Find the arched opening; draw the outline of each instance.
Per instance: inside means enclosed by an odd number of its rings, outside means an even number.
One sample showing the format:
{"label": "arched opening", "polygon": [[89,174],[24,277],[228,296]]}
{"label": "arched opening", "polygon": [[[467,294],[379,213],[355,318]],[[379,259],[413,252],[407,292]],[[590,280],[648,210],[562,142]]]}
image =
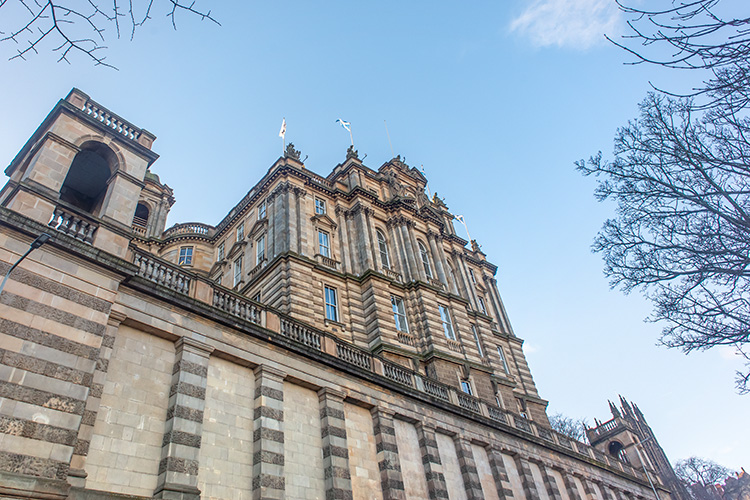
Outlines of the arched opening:
{"label": "arched opening", "polygon": [[150,213],[149,207],[143,202],[139,202],[136,207],[135,214],[133,218],[132,227],[136,232],[145,234],[147,226]]}
{"label": "arched opening", "polygon": [[608,453],[612,456],[622,461],[627,462],[627,455],[622,444],[618,441],[615,440],[610,442],[608,446]]}
{"label": "arched opening", "polygon": [[379,229],[376,229],[376,235],[380,257],[383,268],[390,269],[390,264],[387,244],[385,236]]}
{"label": "arched opening", "polygon": [[95,142],[89,142],[82,145],[81,150],[75,157],[73,161],[60,191],[60,199],[86,212],[93,213],[99,209],[106,193],[108,180],[112,172],[111,166],[116,164],[115,154],[105,145]]}

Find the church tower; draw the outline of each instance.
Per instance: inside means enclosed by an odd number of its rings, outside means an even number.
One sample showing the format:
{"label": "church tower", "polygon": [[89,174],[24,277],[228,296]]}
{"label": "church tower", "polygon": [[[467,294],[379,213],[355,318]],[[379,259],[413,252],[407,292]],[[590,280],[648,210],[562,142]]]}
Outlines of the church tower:
{"label": "church tower", "polygon": [[595,448],[609,455],[619,459],[645,471],[653,482],[662,484],[669,489],[676,500],[687,500],[691,498],[683,483],[678,479],[664,451],[659,444],[654,433],[637,405],[620,396],[620,409],[609,400],[609,406],[613,418],[605,422],[601,422],[595,419],[596,426],[586,430],[589,441]]}

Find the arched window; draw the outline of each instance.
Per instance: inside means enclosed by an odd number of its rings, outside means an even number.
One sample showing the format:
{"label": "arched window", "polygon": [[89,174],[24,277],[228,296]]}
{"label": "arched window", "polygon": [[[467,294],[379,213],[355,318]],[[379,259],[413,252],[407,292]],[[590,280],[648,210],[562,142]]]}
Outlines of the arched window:
{"label": "arched window", "polygon": [[133,226],[138,228],[145,229],[147,225],[150,213],[150,211],[147,205],[139,201],[136,208],[135,213],[133,220]]}
{"label": "arched window", "polygon": [[431,267],[427,250],[423,243],[418,241],[418,246],[421,259],[424,269],[426,275],[429,280],[433,277],[432,274]]}
{"label": "arched window", "polygon": [[626,453],[623,446],[619,441],[614,440],[608,444],[608,451],[610,455],[622,461],[626,462],[628,461]]}
{"label": "arched window", "polygon": [[376,230],[376,235],[378,242],[378,246],[381,260],[383,268],[390,268],[390,265],[388,251],[386,240],[384,234],[380,230]]}
{"label": "arched window", "polygon": [[93,213],[99,209],[106,193],[108,180],[112,172],[111,166],[116,163],[115,155],[107,146],[96,142],[90,142],[84,144],[74,158],[60,191],[60,199],[86,212]]}

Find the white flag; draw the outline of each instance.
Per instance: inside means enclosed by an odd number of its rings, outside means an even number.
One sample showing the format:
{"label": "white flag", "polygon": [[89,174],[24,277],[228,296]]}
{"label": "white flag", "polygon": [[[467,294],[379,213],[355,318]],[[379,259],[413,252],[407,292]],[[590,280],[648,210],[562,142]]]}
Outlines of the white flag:
{"label": "white flag", "polygon": [[279,137],[284,138],[285,138],[286,128],[286,126],[285,117],[282,122],[281,128],[279,133]]}
{"label": "white flag", "polygon": [[350,127],[351,123],[343,120],[341,119],[337,119],[337,123],[340,123],[343,128],[350,132],[351,132],[351,128]]}

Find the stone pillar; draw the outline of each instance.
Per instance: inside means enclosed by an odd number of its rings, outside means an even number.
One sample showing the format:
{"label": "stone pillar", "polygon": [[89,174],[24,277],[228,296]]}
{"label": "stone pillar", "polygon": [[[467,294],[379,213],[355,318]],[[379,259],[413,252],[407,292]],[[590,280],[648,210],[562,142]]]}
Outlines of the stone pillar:
{"label": "stone pillar", "polygon": [[562,469],[557,469],[561,475],[568,495],[571,500],[585,500],[581,496],[576,485],[573,477],[566,471]]}
{"label": "stone pillar", "polygon": [[397,222],[389,219],[387,227],[389,231],[390,244],[389,253],[391,260],[391,269],[395,271],[398,270],[404,279],[405,282],[409,272],[404,251],[404,246],[400,240],[398,231],[397,230]]}
{"label": "stone pillar", "polygon": [[537,462],[540,469],[545,487],[550,498],[550,500],[562,500],[558,485],[550,469],[543,463]]}
{"label": "stone pillar", "polygon": [[95,423],[101,403],[101,398],[116,335],[119,326],[126,316],[113,310],[109,316],[106,329],[102,338],[102,343],[91,382],[91,386],[78,432],[68,474],[68,483],[76,487],[85,488],[86,479],[85,464]]}
{"label": "stone pillar", "polygon": [[350,271],[354,274],[361,274],[362,265],[356,241],[356,224],[354,220],[354,214],[347,211],[344,215],[347,233],[348,245],[348,251],[350,258]]}
{"label": "stone pillar", "polygon": [[380,256],[375,229],[372,219],[373,209],[369,208],[364,210],[367,224],[367,232],[369,240],[369,244],[368,247],[371,254],[373,265],[373,270],[378,271],[382,270],[382,264],[380,260]]}
{"label": "stone pillar", "polygon": [[419,437],[419,444],[430,498],[448,498],[448,494],[442,465],[439,454],[434,427],[425,423],[421,423],[417,426],[417,430]]}
{"label": "stone pillar", "polygon": [[593,485],[590,479],[581,476],[579,478],[582,484],[588,500],[595,500],[598,498],[595,493]]}
{"label": "stone pillar", "polygon": [[468,500],[483,500],[484,496],[475,461],[473,452],[470,441],[457,435],[454,439],[459,464]]}
{"label": "stone pillar", "polygon": [[300,228],[299,221],[299,199],[302,194],[303,190],[298,188],[290,188],[290,192],[287,196],[287,235],[288,241],[287,246],[287,250],[291,252],[299,253]]}
{"label": "stone pillar", "polygon": [[513,490],[505,487],[510,485],[510,479],[507,473],[500,450],[492,447],[488,447],[486,448],[489,464],[500,500],[510,500],[514,498]]}
{"label": "stone pillar", "polygon": [[526,500],[541,500],[535,484],[529,462],[516,455],[515,458],[519,475],[522,481],[522,484],[526,498]]}
{"label": "stone pillar", "polygon": [[375,269],[375,263],[373,255],[373,245],[370,228],[370,221],[369,221],[371,209],[367,207],[363,207],[360,211],[360,231],[361,236],[360,243],[363,247],[364,261],[366,263],[363,270],[371,269]]}
{"label": "stone pillar", "polygon": [[476,310],[479,310],[478,301],[476,293],[476,289],[474,284],[471,279],[466,264],[465,259],[463,254],[459,254],[457,259],[458,261],[458,265],[462,274],[464,282],[466,285],[467,299],[472,303],[472,307]]}
{"label": "stone pillar", "polygon": [[284,468],[283,391],[283,381],[285,374],[278,370],[261,364],[255,370],[254,424],[253,443],[253,476],[252,480],[253,500],[278,499],[284,498],[285,484]]}
{"label": "stone pillar", "polygon": [[406,496],[402,477],[392,412],[376,407],[371,410],[376,446],[378,465],[380,473],[383,498],[391,500],[406,500]]}
{"label": "stone pillar", "polygon": [[159,472],[154,498],[176,500],[200,500],[200,492],[197,486],[200,450],[209,358],[213,348],[201,342],[182,336],[175,344],[176,354],[171,386]]}
{"label": "stone pillar", "polygon": [[320,405],[321,428],[326,498],[337,499],[343,499],[352,498],[352,490],[350,473],[344,409],[344,393],[327,388],[323,388],[318,393]]}
{"label": "stone pillar", "polygon": [[349,243],[347,220],[347,217],[344,209],[337,205],[334,212],[338,226],[340,255],[341,269],[342,272],[352,272],[350,260]]}

